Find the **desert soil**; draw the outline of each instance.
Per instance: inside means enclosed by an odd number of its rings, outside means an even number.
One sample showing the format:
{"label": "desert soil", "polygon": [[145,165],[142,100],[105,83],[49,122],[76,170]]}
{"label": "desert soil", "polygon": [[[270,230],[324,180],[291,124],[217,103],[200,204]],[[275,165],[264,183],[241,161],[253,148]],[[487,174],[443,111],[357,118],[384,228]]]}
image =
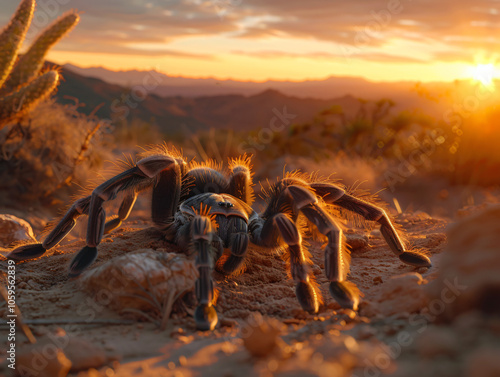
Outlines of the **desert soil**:
{"label": "desert soil", "polygon": [[[395,220],[405,232],[412,247],[425,250],[432,260],[433,268],[419,269],[401,263],[391,251],[376,228],[372,230],[359,229],[347,231],[348,242],[352,249],[350,280],[358,286],[364,295],[358,312],[340,308],[328,294],[328,282],[323,272],[322,244],[311,240],[310,250],[314,264],[313,271],[325,300],[318,314],[313,315],[303,312],[295,296],[294,285],[287,275],[286,264],[281,257],[251,248],[244,274],[227,278],[215,273],[219,295],[216,306],[220,322],[213,332],[197,332],[191,315],[177,305],[164,330],[137,314],[120,315],[109,302],[86,290],[81,282],[83,276],[68,279],[67,270],[73,255],[85,244],[81,238],[73,238],[37,259],[16,264],[17,304],[27,322],[45,321],[49,324],[29,324],[43,352],[43,344],[56,343],[74,364],[69,375],[88,376],[334,376],[499,376],[500,372],[498,358],[500,347],[500,321],[498,317],[485,315],[478,310],[467,311],[447,321],[440,319],[445,306],[462,292],[460,282],[448,290],[449,296],[442,300],[434,296],[443,258],[450,220],[429,217],[425,212],[396,214]],[[177,247],[165,242],[144,216],[135,217],[121,228],[105,237],[100,247],[99,257],[88,273],[109,261],[142,248],[156,253],[181,252]],[[29,353],[32,347],[18,329],[17,355]],[[26,361],[27,375],[42,375],[30,361]],[[1,270],[6,271],[6,249],[1,249]],[[6,305],[0,305],[0,318],[6,318]],[[9,375],[10,371],[3,362],[0,374]],[[0,330],[2,341],[8,336],[4,325]]]}

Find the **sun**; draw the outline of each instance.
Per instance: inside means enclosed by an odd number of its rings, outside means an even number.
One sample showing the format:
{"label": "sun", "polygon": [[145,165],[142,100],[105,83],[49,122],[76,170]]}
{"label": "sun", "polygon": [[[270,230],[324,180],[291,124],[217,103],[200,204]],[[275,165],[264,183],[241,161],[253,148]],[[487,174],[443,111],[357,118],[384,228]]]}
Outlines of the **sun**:
{"label": "sun", "polygon": [[496,69],[493,63],[487,64],[478,64],[470,69],[470,72],[473,78],[481,83],[486,86],[491,86],[493,82],[494,77],[496,73]]}

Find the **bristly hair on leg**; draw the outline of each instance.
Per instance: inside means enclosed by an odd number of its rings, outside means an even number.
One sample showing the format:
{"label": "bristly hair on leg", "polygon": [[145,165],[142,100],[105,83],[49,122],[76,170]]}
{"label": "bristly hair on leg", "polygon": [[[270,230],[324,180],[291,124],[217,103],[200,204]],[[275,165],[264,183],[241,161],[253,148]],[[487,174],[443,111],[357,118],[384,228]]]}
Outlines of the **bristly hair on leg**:
{"label": "bristly hair on leg", "polygon": [[[302,250],[307,267],[310,271],[309,277],[309,281],[313,288],[315,295],[318,300],[320,306],[325,302],[320,289],[320,285],[317,281],[315,276],[312,272],[311,268],[313,265],[312,258],[311,254],[309,250],[311,246],[309,242],[307,242],[303,237],[302,242]],[[287,251],[286,243],[281,246],[282,252],[280,255],[281,259],[285,262],[286,266],[286,272],[288,280],[292,280],[291,269],[290,255]],[[302,235],[304,230],[303,226],[298,225],[299,231]]]}
{"label": "bristly hair on leg", "polygon": [[140,148],[144,151],[138,155],[138,159],[142,159],[151,156],[160,154],[161,155],[165,155],[170,156],[176,159],[181,159],[187,162],[187,159],[183,156],[182,149],[178,149],[177,147],[168,145],[166,142],[159,144],[152,144],[145,147]]}
{"label": "bristly hair on leg", "polygon": [[[353,196],[365,202],[378,207],[388,213],[387,203],[381,200],[378,195],[379,191],[373,194],[367,189],[363,189],[359,187],[363,182],[356,182],[351,186],[345,188],[346,194]],[[336,211],[337,216],[352,224],[357,228],[361,228],[367,230],[373,230],[377,226],[376,222],[367,220],[362,216],[348,209],[337,206],[334,203],[327,206],[332,207],[332,211]]]}
{"label": "bristly hair on leg", "polygon": [[252,171],[253,167],[251,163],[253,156],[254,155],[250,155],[244,154],[236,158],[228,158],[228,165],[229,169],[232,169],[238,166],[242,166],[247,168],[250,172],[252,178],[254,176],[254,172]]}
{"label": "bristly hair on leg", "polygon": [[216,215],[210,213],[211,209],[211,208],[208,204],[200,203],[200,208],[198,209],[193,206],[192,208],[193,212],[200,216],[207,217],[209,218],[212,226],[212,231],[214,231],[215,232],[218,228],[218,224],[216,221]]}

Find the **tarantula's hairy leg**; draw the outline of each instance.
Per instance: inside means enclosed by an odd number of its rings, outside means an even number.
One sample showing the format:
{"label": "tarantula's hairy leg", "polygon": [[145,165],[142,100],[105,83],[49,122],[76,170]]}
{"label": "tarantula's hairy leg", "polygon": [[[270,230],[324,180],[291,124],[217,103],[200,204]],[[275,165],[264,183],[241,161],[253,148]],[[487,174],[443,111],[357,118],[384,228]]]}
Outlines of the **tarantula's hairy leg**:
{"label": "tarantula's hairy leg", "polygon": [[107,234],[121,226],[122,222],[126,220],[129,216],[136,201],[138,193],[134,191],[127,194],[124,198],[119,208],[118,213],[118,217],[108,221],[105,225],[104,233]]}
{"label": "tarantula's hairy leg", "polygon": [[311,222],[318,228],[318,230],[328,238],[328,242],[325,248],[325,273],[330,282],[330,294],[342,307],[357,310],[359,302],[359,291],[354,283],[345,281],[349,268],[349,263],[348,254],[344,255],[342,240],[342,230],[335,221],[318,203],[318,201],[314,194],[304,187],[292,185],[287,187],[294,200],[296,206],[306,217]]}
{"label": "tarantula's hairy leg", "polygon": [[[311,282],[310,273],[303,247],[301,235],[296,225],[286,213],[278,213],[264,219],[256,215],[252,216],[250,220],[249,225],[253,243],[260,246],[273,248],[283,242],[285,243],[290,259],[290,269],[291,275],[296,283],[296,296],[303,309],[314,314],[319,311],[319,302],[321,298],[315,287]],[[280,235],[282,240],[280,242]]]}
{"label": "tarantula's hairy leg", "polygon": [[88,216],[88,221],[86,242],[86,246],[80,250],[71,263],[69,274],[72,277],[77,276],[95,260],[97,256],[97,248],[104,234],[106,214],[102,206],[105,201],[114,199],[118,192],[125,190],[143,189],[154,184],[159,174],[176,164],[176,160],[170,156],[164,155],[152,155],[137,162],[136,166],[121,173],[105,182],[92,191]]}
{"label": "tarantula's hairy leg", "polygon": [[317,313],[319,309],[319,299],[318,294],[310,280],[310,273],[304,253],[301,235],[295,223],[290,220],[285,214],[279,214],[273,217],[283,239],[287,245],[290,261],[291,276],[296,283],[296,295],[303,309],[311,313]]}
{"label": "tarantula's hairy leg", "polygon": [[88,211],[91,197],[89,196],[78,200],[74,203],[59,222],[49,234],[42,243],[20,246],[8,254],[7,258],[19,261],[36,258],[44,254],[47,250],[57,246],[76,225],[76,220],[79,216],[88,214]]}
{"label": "tarantula's hairy leg", "polygon": [[194,244],[195,252],[197,253],[195,262],[199,272],[199,276],[196,282],[196,296],[198,300],[198,305],[195,311],[194,316],[197,328],[201,330],[213,330],[218,322],[217,314],[212,304],[214,296],[214,287],[212,279],[212,273],[213,265],[211,251],[211,246],[213,234],[211,221],[209,217],[197,215],[193,219],[191,223],[191,234]]}
{"label": "tarantula's hairy leg", "polygon": [[389,217],[384,210],[376,206],[346,193],[335,201],[334,204],[356,213],[362,216],[367,220],[376,221],[381,225],[380,230],[384,238],[395,255],[397,255],[402,262],[417,267],[431,267],[432,263],[428,257],[422,254],[412,251],[407,251],[402,241],[392,223]]}
{"label": "tarantula's hairy leg", "polygon": [[184,176],[186,169],[186,163],[181,159],[176,159],[174,164],[167,170],[162,171],[159,175],[157,182],[153,188],[151,209],[153,222],[158,225],[164,225],[171,222],[179,204],[182,188],[182,177]]}

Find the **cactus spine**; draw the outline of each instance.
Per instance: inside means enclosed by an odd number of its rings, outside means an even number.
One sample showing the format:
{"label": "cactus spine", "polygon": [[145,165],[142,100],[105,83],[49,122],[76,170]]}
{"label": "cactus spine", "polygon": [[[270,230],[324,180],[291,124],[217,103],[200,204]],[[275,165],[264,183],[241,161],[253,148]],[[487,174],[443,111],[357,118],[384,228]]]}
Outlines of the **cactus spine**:
{"label": "cactus spine", "polygon": [[49,95],[56,87],[59,81],[59,75],[57,71],[53,70],[40,75],[43,65],[45,56],[49,49],[56,43],[78,23],[80,17],[73,11],[67,13],[50,25],[35,41],[24,55],[17,59],[20,47],[23,42],[32,19],[36,0],[23,0],[22,1],[11,21],[0,35],[0,49],[2,53],[0,57],[0,129],[11,122],[28,112]]}

